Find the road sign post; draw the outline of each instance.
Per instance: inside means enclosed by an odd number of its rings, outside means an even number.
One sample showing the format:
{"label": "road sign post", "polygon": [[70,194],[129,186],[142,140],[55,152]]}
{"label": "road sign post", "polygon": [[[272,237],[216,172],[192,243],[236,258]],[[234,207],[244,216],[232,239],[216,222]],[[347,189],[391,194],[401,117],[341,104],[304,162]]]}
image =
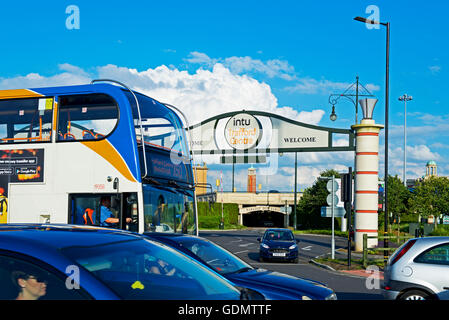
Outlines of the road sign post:
{"label": "road sign post", "polygon": [[223,175],[221,170],[220,173],[220,177],[221,195],[222,202],[221,207],[221,220],[219,225],[219,229],[224,229],[224,215],[223,198]]}
{"label": "road sign post", "polygon": [[330,205],[331,209],[332,229],[331,251],[331,258],[335,260],[335,238],[334,225],[334,221],[336,205],[338,202],[338,196],[336,195],[336,191],[338,191],[338,184],[335,180],[335,176],[332,176],[332,179],[328,181],[327,185],[327,189],[330,193],[327,198],[327,202],[329,206]]}

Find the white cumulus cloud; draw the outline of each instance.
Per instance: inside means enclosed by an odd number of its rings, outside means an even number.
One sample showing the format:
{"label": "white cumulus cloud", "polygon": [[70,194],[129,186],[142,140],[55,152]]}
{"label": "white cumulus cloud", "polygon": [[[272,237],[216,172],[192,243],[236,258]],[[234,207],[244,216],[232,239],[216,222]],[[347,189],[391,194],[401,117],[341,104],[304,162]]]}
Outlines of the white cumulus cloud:
{"label": "white cumulus cloud", "polygon": [[253,72],[263,74],[271,78],[278,77],[287,80],[291,80],[295,79],[294,71],[294,67],[284,60],[272,59],[265,62],[259,59],[255,59],[248,56],[240,57],[235,56],[224,58],[210,58],[207,54],[195,51],[190,53],[188,58],[184,60],[192,64],[199,64],[208,68],[212,68],[215,64],[220,63],[230,70],[231,72],[236,74],[249,73]]}

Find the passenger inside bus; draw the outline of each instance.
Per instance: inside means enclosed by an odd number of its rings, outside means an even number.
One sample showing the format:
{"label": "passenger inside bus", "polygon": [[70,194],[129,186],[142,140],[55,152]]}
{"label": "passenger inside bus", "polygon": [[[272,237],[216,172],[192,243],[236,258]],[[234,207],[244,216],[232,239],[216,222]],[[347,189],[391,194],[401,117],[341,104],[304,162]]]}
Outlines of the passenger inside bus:
{"label": "passenger inside bus", "polygon": [[160,231],[161,219],[166,206],[164,197],[161,194],[158,198],[157,207],[152,218],[152,221],[150,227],[150,231]]}

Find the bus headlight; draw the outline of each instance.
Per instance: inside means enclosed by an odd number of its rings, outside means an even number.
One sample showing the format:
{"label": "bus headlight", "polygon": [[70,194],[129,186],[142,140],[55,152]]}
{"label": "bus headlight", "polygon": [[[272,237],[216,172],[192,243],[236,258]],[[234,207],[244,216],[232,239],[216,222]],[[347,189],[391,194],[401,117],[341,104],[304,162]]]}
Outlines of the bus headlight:
{"label": "bus headlight", "polygon": [[262,247],[266,249],[269,249],[269,246],[263,243],[262,242],[261,247]]}

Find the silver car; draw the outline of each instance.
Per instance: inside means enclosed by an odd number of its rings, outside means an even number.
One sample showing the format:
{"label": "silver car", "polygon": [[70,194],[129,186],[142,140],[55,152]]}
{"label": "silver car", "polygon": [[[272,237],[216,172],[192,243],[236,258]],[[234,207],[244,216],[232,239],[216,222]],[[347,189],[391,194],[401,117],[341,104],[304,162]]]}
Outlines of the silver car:
{"label": "silver car", "polygon": [[438,295],[444,291],[449,290],[449,237],[427,237],[411,239],[398,248],[390,258],[384,272],[384,277],[383,294],[386,299],[411,300],[415,300],[438,299]]}

